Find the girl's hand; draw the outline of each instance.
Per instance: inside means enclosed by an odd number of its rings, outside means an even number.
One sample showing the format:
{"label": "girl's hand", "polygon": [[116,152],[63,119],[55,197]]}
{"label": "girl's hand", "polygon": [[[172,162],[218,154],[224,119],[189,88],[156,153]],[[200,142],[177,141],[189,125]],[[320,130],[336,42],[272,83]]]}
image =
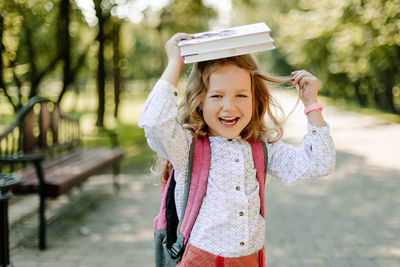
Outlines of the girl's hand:
{"label": "girl's hand", "polygon": [[180,54],[180,50],[178,46],[178,41],[185,39],[191,39],[192,37],[185,33],[177,33],[169,39],[165,45],[168,59],[168,63],[166,68],[163,73],[160,79],[166,80],[176,87],[179,79],[179,75],[181,70],[185,64],[183,58]]}
{"label": "girl's hand", "polygon": [[318,79],[311,74],[307,71],[303,70],[298,70],[300,71],[295,71],[291,73],[292,79],[292,84],[299,87],[299,94],[300,98],[305,106],[318,102],[317,100],[318,90]]}
{"label": "girl's hand", "polygon": [[192,37],[191,35],[184,33],[177,33],[171,37],[167,42],[165,46],[167,54],[168,60],[168,64],[171,64],[176,67],[183,68],[184,64],[183,58],[180,54],[180,50],[178,46],[178,42],[181,40],[187,39],[191,39]]}

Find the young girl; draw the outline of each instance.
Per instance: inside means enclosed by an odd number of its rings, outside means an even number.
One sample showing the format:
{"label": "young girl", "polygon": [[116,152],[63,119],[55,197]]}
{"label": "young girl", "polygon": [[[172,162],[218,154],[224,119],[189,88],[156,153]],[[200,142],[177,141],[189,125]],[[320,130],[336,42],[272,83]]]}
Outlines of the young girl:
{"label": "young girl", "polygon": [[[190,235],[184,256],[178,266],[215,266],[215,259],[236,259],[237,266],[259,266],[257,260],[251,265],[248,260],[252,258],[258,259],[263,250],[265,226],[264,218],[260,214],[260,201],[258,184],[249,141],[266,141],[268,154],[268,173],[287,183],[328,175],[335,167],[335,152],[333,143],[329,133],[329,127],[325,122],[321,113],[322,106],[317,102],[318,80],[307,71],[295,71],[289,80],[275,78],[262,74],[251,56],[247,55],[195,63],[189,78],[185,96],[178,121],[177,92],[176,88],[180,72],[184,64],[177,45],[179,40],[191,38],[188,34],[177,33],[166,44],[168,64],[164,72],[150,94],[141,112],[139,126],[144,128],[149,146],[168,161],[174,168],[176,181],[175,198],[177,214],[181,214],[181,206],[185,183],[190,145],[195,138],[208,136],[210,141],[211,163],[205,197]],[[300,98],[304,104],[308,120],[308,131],[304,137],[304,148],[298,148],[280,141],[282,134],[282,127],[271,111],[272,106],[276,106],[264,81],[275,83],[284,83],[290,81],[299,87]],[[267,114],[273,126],[266,125],[263,117]]]}

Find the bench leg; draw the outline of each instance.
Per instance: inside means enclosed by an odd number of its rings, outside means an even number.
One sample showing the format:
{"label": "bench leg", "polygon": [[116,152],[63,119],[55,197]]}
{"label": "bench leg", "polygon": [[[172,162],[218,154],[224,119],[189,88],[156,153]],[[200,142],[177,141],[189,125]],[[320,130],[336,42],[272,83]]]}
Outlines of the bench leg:
{"label": "bench leg", "polygon": [[45,208],[45,196],[42,191],[40,194],[40,199],[39,218],[39,247],[41,250],[45,250],[46,248],[46,227]]}
{"label": "bench leg", "polygon": [[37,162],[34,162],[34,164],[39,182],[39,195],[40,199],[39,212],[39,248],[42,250],[46,249],[46,227],[45,208],[46,188],[45,189],[44,175],[41,164],[38,160]]}
{"label": "bench leg", "polygon": [[0,192],[0,245],[0,266],[9,266],[10,262],[9,249],[9,235],[8,214],[8,200],[5,194],[3,195],[1,191]]}
{"label": "bench leg", "polygon": [[117,193],[118,192],[120,191],[120,187],[118,179],[118,176],[120,172],[120,166],[119,162],[117,162],[113,164],[113,181],[114,189]]}

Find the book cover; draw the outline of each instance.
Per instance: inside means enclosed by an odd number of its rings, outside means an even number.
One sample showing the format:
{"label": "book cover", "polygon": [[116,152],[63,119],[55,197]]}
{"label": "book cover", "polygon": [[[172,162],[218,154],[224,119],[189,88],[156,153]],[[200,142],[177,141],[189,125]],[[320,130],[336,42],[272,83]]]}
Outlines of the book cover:
{"label": "book cover", "polygon": [[274,49],[273,42],[269,42],[265,43],[238,47],[227,49],[217,50],[205,53],[204,53],[193,55],[184,56],[184,61],[186,64],[191,63],[222,58],[230,57],[235,56],[252,53]]}
{"label": "book cover", "polygon": [[193,34],[194,38],[189,40],[183,40],[178,43],[179,46],[184,46],[197,44],[204,43],[221,40],[230,38],[231,39],[237,37],[254,34],[262,33],[266,33],[270,32],[270,28],[263,22],[258,23],[239,26],[233,27],[217,31],[212,31],[204,32]]}
{"label": "book cover", "polygon": [[217,50],[228,49],[237,47],[241,47],[247,45],[253,45],[260,44],[268,42],[272,42],[274,41],[270,36],[268,32],[261,32],[263,33],[253,34],[232,38],[221,39],[217,40],[219,41],[198,43],[191,45],[180,46],[181,55],[184,56],[203,53],[212,51]]}
{"label": "book cover", "polygon": [[249,53],[257,52],[267,50],[274,49],[273,42],[274,40],[269,36],[270,29],[264,22],[234,27],[216,31],[212,31],[193,34],[194,38],[189,40],[183,40],[178,43],[181,54],[184,58],[186,63],[201,61],[226,57]]}

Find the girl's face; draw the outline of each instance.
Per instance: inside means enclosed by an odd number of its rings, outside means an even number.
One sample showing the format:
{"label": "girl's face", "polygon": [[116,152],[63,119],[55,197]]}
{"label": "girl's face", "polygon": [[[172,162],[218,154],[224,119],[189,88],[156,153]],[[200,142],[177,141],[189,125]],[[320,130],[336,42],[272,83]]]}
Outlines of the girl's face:
{"label": "girl's face", "polygon": [[232,64],[228,64],[217,68],[209,77],[209,88],[201,107],[203,111],[203,117],[209,129],[210,136],[220,136],[229,139],[239,136],[242,130],[247,126],[251,119],[252,115],[252,98],[250,73],[246,70],[238,67]]}

